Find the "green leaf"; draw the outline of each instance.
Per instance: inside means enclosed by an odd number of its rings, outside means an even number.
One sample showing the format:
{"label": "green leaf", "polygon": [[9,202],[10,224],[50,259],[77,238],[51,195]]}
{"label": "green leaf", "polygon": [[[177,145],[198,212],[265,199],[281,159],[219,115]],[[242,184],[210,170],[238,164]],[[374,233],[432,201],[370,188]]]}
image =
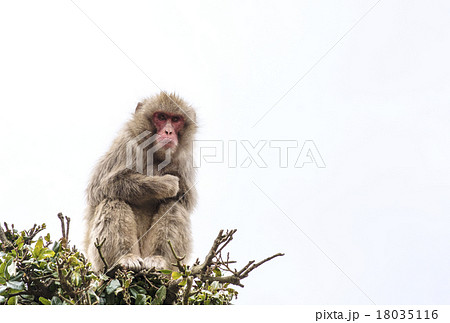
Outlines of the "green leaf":
{"label": "green leaf", "polygon": [[212,271],[216,274],[216,277],[221,277],[222,275],[221,271],[219,270],[221,269],[216,268]]}
{"label": "green leaf", "polygon": [[59,241],[55,241],[57,242],[54,242],[52,249],[55,253],[58,253],[60,251],[61,247],[61,242]]}
{"label": "green leaf", "polygon": [[13,277],[11,277],[10,281],[14,281],[19,282],[21,281],[24,274],[25,273],[21,271],[18,273]]}
{"label": "green leaf", "polygon": [[20,296],[23,300],[24,299],[32,301],[34,303],[35,296],[26,294],[24,294]]}
{"label": "green leaf", "polygon": [[137,285],[133,287],[137,292],[137,293],[142,294],[147,294],[147,291],[143,288],[140,286]]}
{"label": "green leaf", "polygon": [[42,250],[38,258],[38,260],[42,260],[46,258],[53,257],[55,254],[55,252],[49,249],[45,248],[46,249]]}
{"label": "green leaf", "polygon": [[17,296],[16,296],[9,298],[9,299],[7,303],[9,305],[17,305]]}
{"label": "green leaf", "polygon": [[10,278],[5,276],[7,276],[7,272],[5,270],[7,265],[5,261],[4,263],[0,264],[0,277],[8,279]]}
{"label": "green leaf", "polygon": [[146,303],[146,295],[142,294],[137,294],[136,297],[135,305],[145,305]]}
{"label": "green leaf", "polygon": [[50,233],[48,233],[44,238],[46,242],[50,242]]}
{"label": "green leaf", "polygon": [[7,281],[6,284],[7,287],[17,291],[23,291],[25,289],[24,282],[22,281],[19,282],[15,281]]}
{"label": "green leaf", "polygon": [[42,238],[39,238],[35,245],[34,249],[32,253],[34,258],[38,259],[41,252],[43,248],[43,242]]}
{"label": "green leaf", "polygon": [[177,285],[181,286],[185,286],[187,284],[187,280],[185,279],[184,279]]}
{"label": "green leaf", "polygon": [[161,273],[169,275],[173,272],[171,270],[167,270],[163,269],[164,270],[159,270]]}
{"label": "green leaf", "polygon": [[117,288],[121,286],[120,281],[116,279],[115,279],[111,281],[106,288],[106,293],[109,294],[113,293]]}
{"label": "green leaf", "polygon": [[176,280],[182,277],[182,274],[175,271],[173,271],[172,274],[172,279],[175,280]]}
{"label": "green leaf", "polygon": [[212,289],[215,290],[219,288],[220,286],[219,282],[217,281],[213,281],[210,286],[211,286]]}
{"label": "green leaf", "polygon": [[53,296],[51,300],[51,305],[63,305],[63,304],[60,298],[56,296]]}
{"label": "green leaf", "polygon": [[80,286],[81,282],[81,276],[79,272],[73,272],[71,277],[71,281],[73,285],[77,287]]}
{"label": "green leaf", "polygon": [[22,249],[23,245],[23,237],[21,236],[19,236],[18,239],[16,239],[15,243],[18,247],[19,250]]}
{"label": "green leaf", "polygon": [[143,288],[141,286],[135,285],[134,286],[129,288],[129,292],[133,295],[132,296],[136,298],[138,294],[147,294],[147,291]]}
{"label": "green leaf", "polygon": [[8,259],[10,260],[4,262],[0,267],[0,274],[3,274],[6,279],[8,280],[10,277],[10,275],[7,269],[10,264],[11,266],[12,262],[12,258]]}
{"label": "green leaf", "polygon": [[132,296],[136,298],[136,297],[139,293],[137,291],[134,287],[132,287],[129,289],[129,293],[130,292]]}
{"label": "green leaf", "polygon": [[156,293],[156,294],[154,295],[162,300],[164,300],[166,296],[166,288],[164,285],[160,287]]}
{"label": "green leaf", "polygon": [[163,284],[157,291],[155,295],[155,299],[153,300],[151,304],[154,305],[159,305],[163,304],[164,301],[166,297],[166,288]]}
{"label": "green leaf", "polygon": [[68,260],[70,265],[73,266],[77,265],[79,264],[79,260],[77,259],[75,255],[71,255],[73,256],[70,256]]}
{"label": "green leaf", "polygon": [[7,271],[10,277],[16,275],[16,264],[15,262],[11,262],[11,264],[7,267]]}
{"label": "green leaf", "polygon": [[8,287],[3,285],[1,286],[0,287],[0,294],[1,294],[5,291],[6,291]]}
{"label": "green leaf", "polygon": [[52,304],[51,301],[43,297],[39,297],[39,301],[44,305],[50,305]]}

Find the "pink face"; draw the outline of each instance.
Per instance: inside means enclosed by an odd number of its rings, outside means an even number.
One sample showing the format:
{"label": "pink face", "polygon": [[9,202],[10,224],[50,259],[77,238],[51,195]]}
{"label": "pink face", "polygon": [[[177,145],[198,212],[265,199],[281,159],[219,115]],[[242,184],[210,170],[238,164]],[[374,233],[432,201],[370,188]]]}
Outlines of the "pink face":
{"label": "pink face", "polygon": [[157,142],[168,141],[163,147],[170,148],[175,148],[178,144],[178,134],[180,130],[184,128],[184,120],[182,116],[163,112],[155,112],[152,117],[153,122],[156,127],[158,136]]}

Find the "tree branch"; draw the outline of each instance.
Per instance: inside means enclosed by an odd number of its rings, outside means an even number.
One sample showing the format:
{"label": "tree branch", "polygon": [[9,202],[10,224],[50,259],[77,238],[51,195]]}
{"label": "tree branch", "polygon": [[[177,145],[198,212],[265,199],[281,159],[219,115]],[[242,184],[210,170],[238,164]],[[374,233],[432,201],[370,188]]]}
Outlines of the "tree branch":
{"label": "tree branch", "polygon": [[205,273],[207,268],[212,264],[213,260],[213,258],[217,255],[217,251],[219,247],[222,243],[228,244],[228,242],[232,239],[233,235],[233,234],[238,230],[234,229],[230,231],[227,231],[224,236],[223,234],[223,230],[220,230],[218,235],[214,241],[212,246],[207,255],[205,258],[205,260],[202,264],[198,265],[194,265],[192,268],[192,274],[196,275],[197,274],[203,274]]}
{"label": "tree branch", "polygon": [[251,260],[253,261],[248,261],[250,262],[239,271],[235,273],[237,274],[234,275],[239,276],[241,276],[243,272],[249,268],[255,261],[256,260]]}
{"label": "tree branch", "polygon": [[275,257],[284,256],[284,254],[282,253],[278,253],[265,259],[257,263],[252,265],[247,269],[240,274],[239,277],[242,279],[248,277],[248,274],[255,269],[266,262],[271,260],[275,258]]}
{"label": "tree branch", "polygon": [[188,277],[187,280],[186,288],[185,289],[183,299],[183,305],[188,305],[188,304],[190,293],[192,286],[193,281],[193,277]]}
{"label": "tree branch", "polygon": [[5,246],[8,247],[13,247],[13,245],[7,238],[5,232],[1,226],[0,227],[0,239]]}
{"label": "tree branch", "polygon": [[57,215],[60,220],[61,224],[62,238],[65,239],[66,239],[65,233],[66,234],[65,226],[64,217],[62,213],[58,213]]}
{"label": "tree branch", "polygon": [[[62,238],[62,246],[67,249],[69,238],[70,219],[70,218],[66,216],[64,217],[62,213],[58,213],[58,215],[57,215],[60,220],[61,224]],[[65,224],[67,221],[67,230]]]}
{"label": "tree branch", "polygon": [[182,262],[185,258],[185,256],[179,257],[176,253],[172,244],[170,240],[167,241],[170,247],[171,251],[173,255],[176,260],[177,264],[171,264],[175,266],[180,270],[180,273],[184,272],[184,267],[182,263]]}
{"label": "tree branch", "polygon": [[106,240],[106,237],[100,244],[98,238],[96,238],[96,242],[95,240],[94,245],[97,250],[102,261],[104,265],[104,270],[105,274],[107,272],[109,267],[102,253],[101,249],[103,245]]}
{"label": "tree branch", "polygon": [[216,277],[212,276],[202,276],[202,281],[217,281],[220,283],[228,283],[242,287],[244,287],[244,286],[240,281],[241,278],[237,276],[233,275],[229,275],[231,276],[220,276]]}

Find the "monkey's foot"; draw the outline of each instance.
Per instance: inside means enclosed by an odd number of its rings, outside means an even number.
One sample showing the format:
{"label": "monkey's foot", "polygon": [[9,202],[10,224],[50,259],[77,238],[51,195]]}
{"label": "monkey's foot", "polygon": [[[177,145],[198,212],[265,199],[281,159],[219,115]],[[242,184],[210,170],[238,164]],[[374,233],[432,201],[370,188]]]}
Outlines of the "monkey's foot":
{"label": "monkey's foot", "polygon": [[168,262],[161,256],[148,256],[143,259],[144,265],[145,268],[150,269],[155,268],[156,270],[165,269],[169,268]]}
{"label": "monkey's foot", "polygon": [[142,270],[144,267],[144,262],[142,258],[136,255],[130,253],[124,256],[119,260],[118,264],[123,267],[136,272]]}

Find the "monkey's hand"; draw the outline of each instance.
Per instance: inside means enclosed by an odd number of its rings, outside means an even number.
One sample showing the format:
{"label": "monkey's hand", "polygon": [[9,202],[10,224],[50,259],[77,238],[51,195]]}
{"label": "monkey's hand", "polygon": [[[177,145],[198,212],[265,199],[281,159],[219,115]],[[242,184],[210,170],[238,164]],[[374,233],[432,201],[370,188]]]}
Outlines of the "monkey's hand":
{"label": "monkey's hand", "polygon": [[164,258],[161,256],[148,256],[143,259],[144,265],[145,268],[150,269],[154,268],[154,269],[158,270],[163,269],[167,269],[169,268],[168,263],[165,258]]}
{"label": "monkey's hand", "polygon": [[98,200],[99,204],[105,197],[109,197],[113,199],[120,199],[138,205],[144,204],[154,199],[159,200],[170,198],[176,196],[179,191],[179,178],[176,176],[168,174],[161,176],[149,176],[135,172],[129,169],[123,169],[125,170],[120,170],[103,180],[99,187],[90,191],[91,199]]}
{"label": "monkey's hand", "polygon": [[119,266],[121,266],[127,269],[137,272],[144,268],[144,262],[142,258],[136,255],[130,253],[120,258],[119,263],[118,261]]}
{"label": "monkey's hand", "polygon": [[155,176],[152,178],[153,182],[152,184],[155,198],[160,199],[170,198],[176,196],[179,190],[179,177],[167,174],[162,176]]}

